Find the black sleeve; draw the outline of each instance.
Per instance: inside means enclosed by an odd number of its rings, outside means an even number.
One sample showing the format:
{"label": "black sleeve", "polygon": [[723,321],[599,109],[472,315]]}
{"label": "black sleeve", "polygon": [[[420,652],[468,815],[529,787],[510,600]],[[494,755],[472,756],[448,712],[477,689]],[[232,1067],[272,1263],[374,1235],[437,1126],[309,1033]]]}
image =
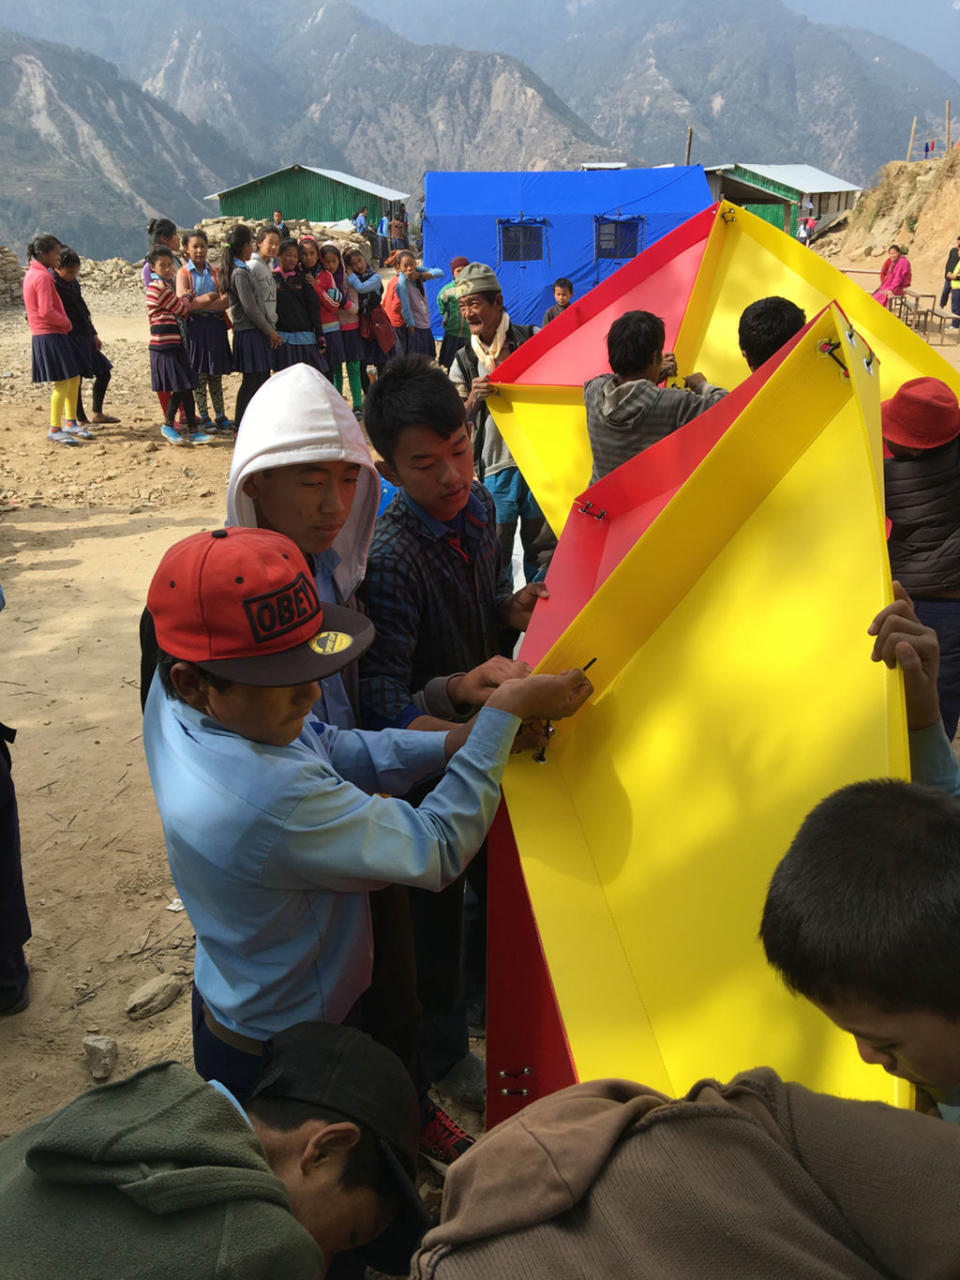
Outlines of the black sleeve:
{"label": "black sleeve", "polygon": [[304,276],[302,291],[302,296],[307,314],[309,318],[309,325],[318,335],[322,333],[323,319],[323,313],[316,293],[310,281]]}

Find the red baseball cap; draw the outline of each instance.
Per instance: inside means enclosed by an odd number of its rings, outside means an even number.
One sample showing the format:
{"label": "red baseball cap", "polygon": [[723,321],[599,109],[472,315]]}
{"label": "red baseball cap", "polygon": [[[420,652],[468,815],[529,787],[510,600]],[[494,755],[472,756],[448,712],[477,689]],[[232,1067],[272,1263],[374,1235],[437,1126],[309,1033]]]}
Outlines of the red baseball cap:
{"label": "red baseball cap", "polygon": [[271,530],[234,527],[196,533],[175,544],[164,555],[150,585],[147,601],[160,647],[173,657],[194,663],[225,679],[258,686],[294,685],[328,677],[358,658],[374,640],[374,625],[362,614],[352,609],[320,602],[309,564],[298,547],[286,536]]}
{"label": "red baseball cap", "polygon": [[956,395],[945,383],[936,378],[924,377],[905,381],[892,398],[881,403],[882,434],[885,439],[905,447],[923,449],[935,448],[950,442],[960,434],[960,409]]}

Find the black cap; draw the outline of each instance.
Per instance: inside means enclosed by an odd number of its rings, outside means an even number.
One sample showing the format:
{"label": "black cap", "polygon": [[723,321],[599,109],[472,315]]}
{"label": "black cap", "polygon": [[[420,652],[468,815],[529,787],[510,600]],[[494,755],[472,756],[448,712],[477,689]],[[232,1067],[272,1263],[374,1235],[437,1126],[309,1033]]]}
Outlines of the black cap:
{"label": "black cap", "polygon": [[319,1111],[349,1119],[372,1133],[378,1143],[383,1164],[397,1192],[398,1212],[389,1234],[398,1259],[410,1257],[431,1220],[415,1186],[415,1175],[420,1117],[419,1102],[409,1074],[395,1054],[356,1028],[324,1023],[302,1022],[277,1034],[266,1043],[263,1069],[246,1102],[251,1105],[259,1098],[283,1098],[316,1105]]}

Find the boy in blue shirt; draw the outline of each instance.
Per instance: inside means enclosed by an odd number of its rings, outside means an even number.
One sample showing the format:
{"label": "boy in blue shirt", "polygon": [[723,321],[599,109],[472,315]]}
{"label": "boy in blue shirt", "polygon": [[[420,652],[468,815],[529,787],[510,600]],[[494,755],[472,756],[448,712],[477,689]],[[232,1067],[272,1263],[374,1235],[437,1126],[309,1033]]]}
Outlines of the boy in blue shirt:
{"label": "boy in blue shirt", "polygon": [[[377,734],[333,729],[309,716],[322,680],[356,658],[372,641],[373,625],[357,611],[320,603],[308,564],[293,542],[271,530],[233,528],[192,535],[166,552],[147,595],[161,653],[144,714],[144,744],[175,883],[196,931],[194,1058],[200,1075],[215,1076],[242,1099],[256,1078],[266,1039],[300,1021],[363,1023],[362,998],[370,979],[372,952],[368,892],[390,882],[439,889],[456,878],[482,842],[499,800],[499,780],[521,721],[570,714],[587,698],[591,685],[581,673],[506,681],[475,720],[443,734]],[[378,793],[397,793],[448,761],[447,771],[418,809]]]}

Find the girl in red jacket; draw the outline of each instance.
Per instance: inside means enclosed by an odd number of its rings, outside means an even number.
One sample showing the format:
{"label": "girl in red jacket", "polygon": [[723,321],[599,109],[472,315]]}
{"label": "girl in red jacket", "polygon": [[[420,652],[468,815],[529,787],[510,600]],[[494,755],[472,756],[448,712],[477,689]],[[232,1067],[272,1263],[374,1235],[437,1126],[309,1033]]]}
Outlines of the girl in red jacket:
{"label": "girl in red jacket", "polygon": [[59,444],[76,445],[93,436],[76,421],[76,406],[82,371],[79,353],[69,337],[71,325],[54,284],[52,270],[59,262],[61,243],[54,235],[40,235],[28,247],[29,264],[23,280],[23,296],[32,336],[32,378],[35,383],[53,382],[48,439]]}

